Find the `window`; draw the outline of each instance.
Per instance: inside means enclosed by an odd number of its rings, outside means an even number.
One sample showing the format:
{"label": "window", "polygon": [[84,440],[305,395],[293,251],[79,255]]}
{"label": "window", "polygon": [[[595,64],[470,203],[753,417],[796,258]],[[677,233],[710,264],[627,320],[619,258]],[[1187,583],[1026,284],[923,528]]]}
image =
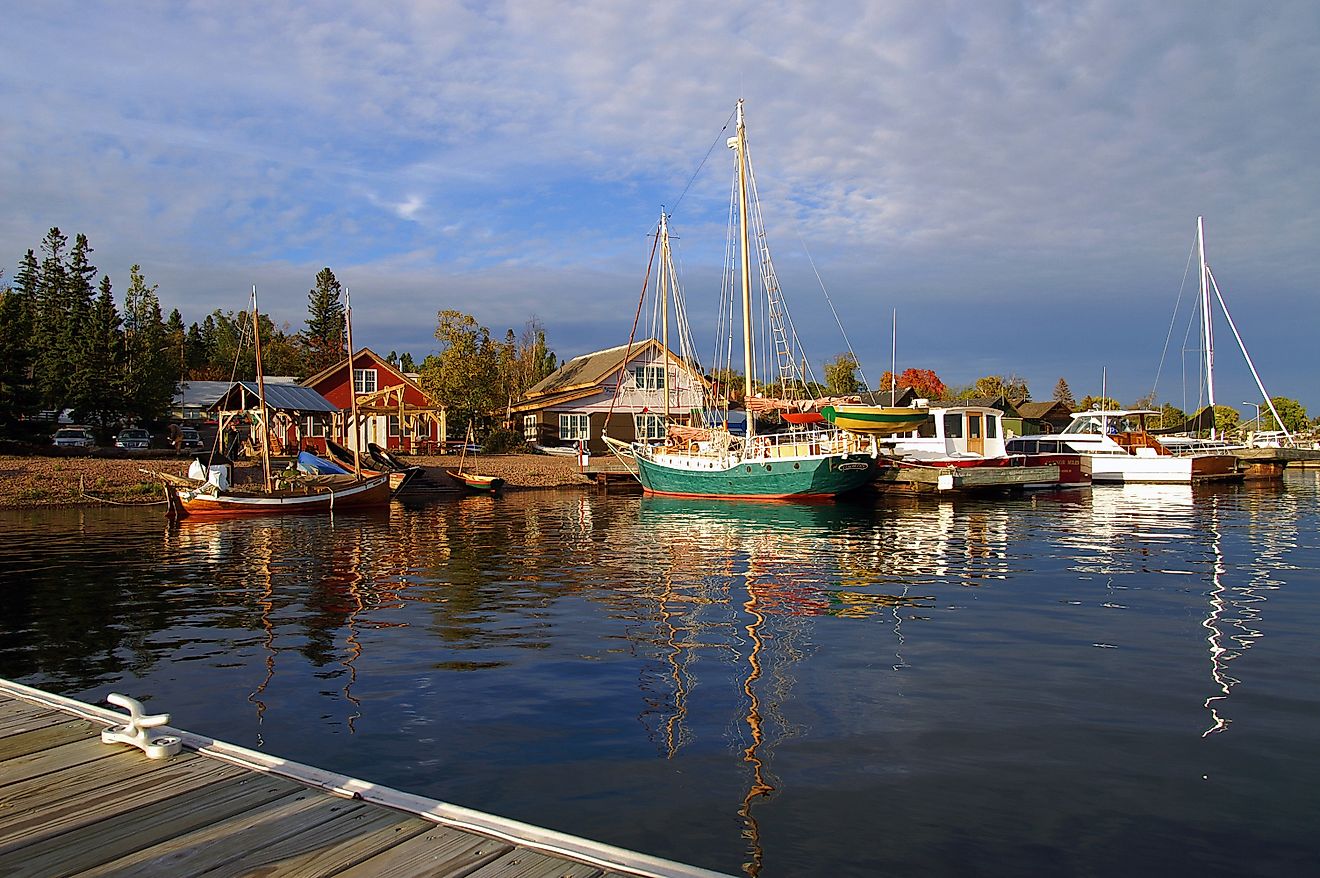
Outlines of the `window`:
{"label": "window", "polygon": [[665,389],[665,367],[661,365],[651,365],[649,366],[639,366],[634,369],[634,376],[638,389],[650,391]]}
{"label": "window", "polygon": [[636,436],[640,440],[663,440],[666,435],[666,426],[663,416],[654,414],[638,414],[634,416]]}
{"label": "window", "polygon": [[302,434],[307,437],[321,437],[326,435],[325,423],[320,416],[308,414],[304,416]]}
{"label": "window", "polygon": [[389,437],[400,437],[400,424],[398,415],[389,415],[388,418],[387,432]]}
{"label": "window", "polygon": [[961,413],[946,413],[944,416],[944,434],[946,439],[963,437],[963,419]]}
{"label": "window", "polygon": [[373,369],[354,369],[353,373],[354,377],[354,392],[357,394],[367,394],[376,392],[377,388],[377,370]]}
{"label": "window", "polygon": [[559,435],[561,440],[586,440],[590,439],[589,417],[586,413],[578,414],[559,414]]}
{"label": "window", "polygon": [[523,433],[525,441],[535,444],[539,442],[538,429],[538,418],[536,414],[526,414],[523,419]]}
{"label": "window", "polygon": [[987,415],[985,421],[986,437],[993,439],[998,437],[998,425],[999,417],[992,415]]}

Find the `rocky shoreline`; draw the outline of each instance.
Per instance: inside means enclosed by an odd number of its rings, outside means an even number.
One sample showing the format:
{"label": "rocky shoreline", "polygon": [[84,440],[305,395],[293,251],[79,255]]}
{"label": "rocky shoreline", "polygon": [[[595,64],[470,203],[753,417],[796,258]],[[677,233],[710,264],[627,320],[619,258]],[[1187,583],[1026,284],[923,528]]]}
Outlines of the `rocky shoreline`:
{"label": "rocky shoreline", "polygon": [[[0,455],[0,508],[28,508],[149,504],[164,501],[160,481],[142,470],[151,470],[184,476],[191,459],[154,451],[140,456],[107,457],[94,454],[38,455]],[[537,454],[480,455],[466,458],[467,467],[483,474],[503,477],[509,490],[587,486],[592,482],[580,472],[575,457]],[[433,483],[452,484],[442,470],[458,468],[458,455],[407,458],[409,463],[424,466]],[[235,480],[244,481],[257,477],[260,464],[245,461],[236,467]],[[287,462],[276,463],[281,469]]]}

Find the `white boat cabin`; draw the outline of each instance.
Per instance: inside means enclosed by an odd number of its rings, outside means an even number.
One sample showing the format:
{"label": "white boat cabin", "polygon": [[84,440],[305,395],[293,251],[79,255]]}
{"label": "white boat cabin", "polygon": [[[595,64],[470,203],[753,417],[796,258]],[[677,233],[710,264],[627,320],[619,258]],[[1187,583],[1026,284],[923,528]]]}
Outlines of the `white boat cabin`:
{"label": "white boat cabin", "polygon": [[899,457],[920,461],[992,460],[1007,457],[1002,417],[1002,413],[997,409],[981,406],[930,407],[928,420],[912,433],[881,440],[882,447],[890,450]]}

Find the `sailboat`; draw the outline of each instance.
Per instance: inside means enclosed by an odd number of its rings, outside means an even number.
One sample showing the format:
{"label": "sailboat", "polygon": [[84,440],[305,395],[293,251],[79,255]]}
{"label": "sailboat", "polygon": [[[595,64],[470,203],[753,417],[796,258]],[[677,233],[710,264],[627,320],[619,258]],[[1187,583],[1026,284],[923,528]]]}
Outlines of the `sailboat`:
{"label": "sailboat", "polygon": [[483,475],[465,470],[465,460],[468,447],[475,445],[474,433],[471,423],[469,423],[458,469],[447,469],[446,473],[469,490],[487,493],[497,493],[504,487],[504,479],[499,477]]}
{"label": "sailboat", "polygon": [[[387,504],[391,496],[390,474],[380,472],[365,477],[359,468],[354,474],[313,475],[300,472],[293,468],[277,477],[271,474],[269,442],[262,438],[263,480],[261,484],[250,486],[229,484],[229,467],[197,465],[201,478],[186,478],[160,473],[167,500],[167,515],[180,518],[192,516],[222,516],[281,513],[322,512]],[[252,290],[252,313],[260,421],[263,435],[269,422],[266,404],[255,285]],[[349,345],[351,354],[351,320],[349,316]]]}
{"label": "sailboat", "polygon": [[[738,100],[735,135],[726,142],[736,157],[736,207],[739,237],[744,390],[748,414],[745,433],[731,431],[728,420],[706,412],[700,424],[668,424],[663,441],[638,440],[631,443],[603,436],[610,450],[628,466],[648,494],[687,497],[775,499],[829,499],[871,483],[878,470],[878,447],[873,437],[849,432],[813,419],[817,423],[792,423],[785,431],[758,434],[755,413],[793,407],[791,403],[757,396],[752,318],[752,252],[748,222],[757,222],[758,266],[767,299],[765,307],[779,360],[781,389],[794,377],[805,386],[797,369],[797,358],[789,339],[789,323],[770,267],[760,222],[760,207],[752,203],[754,186],[747,146],[743,101]],[[667,227],[662,216],[658,244],[667,258],[669,245]],[[667,259],[661,258],[662,276]]]}

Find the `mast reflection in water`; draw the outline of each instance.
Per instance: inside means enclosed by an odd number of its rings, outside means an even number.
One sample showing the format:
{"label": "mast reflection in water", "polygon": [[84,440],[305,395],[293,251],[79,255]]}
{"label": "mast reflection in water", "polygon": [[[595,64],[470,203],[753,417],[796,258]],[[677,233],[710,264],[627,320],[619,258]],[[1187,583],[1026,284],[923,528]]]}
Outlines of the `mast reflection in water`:
{"label": "mast reflection in water", "polygon": [[755,875],[977,874],[1160,872],[1169,861],[1208,874],[1294,874],[1315,858],[1313,723],[1320,691],[1313,644],[1320,613],[1317,476],[1301,473],[1272,488],[1100,488],[995,501],[885,500],[824,505],[744,504],[554,492],[464,499],[327,518],[163,523],[154,509],[0,512],[0,675],[93,701],[115,690],[145,697],[188,729],[438,798],[712,868]]}

